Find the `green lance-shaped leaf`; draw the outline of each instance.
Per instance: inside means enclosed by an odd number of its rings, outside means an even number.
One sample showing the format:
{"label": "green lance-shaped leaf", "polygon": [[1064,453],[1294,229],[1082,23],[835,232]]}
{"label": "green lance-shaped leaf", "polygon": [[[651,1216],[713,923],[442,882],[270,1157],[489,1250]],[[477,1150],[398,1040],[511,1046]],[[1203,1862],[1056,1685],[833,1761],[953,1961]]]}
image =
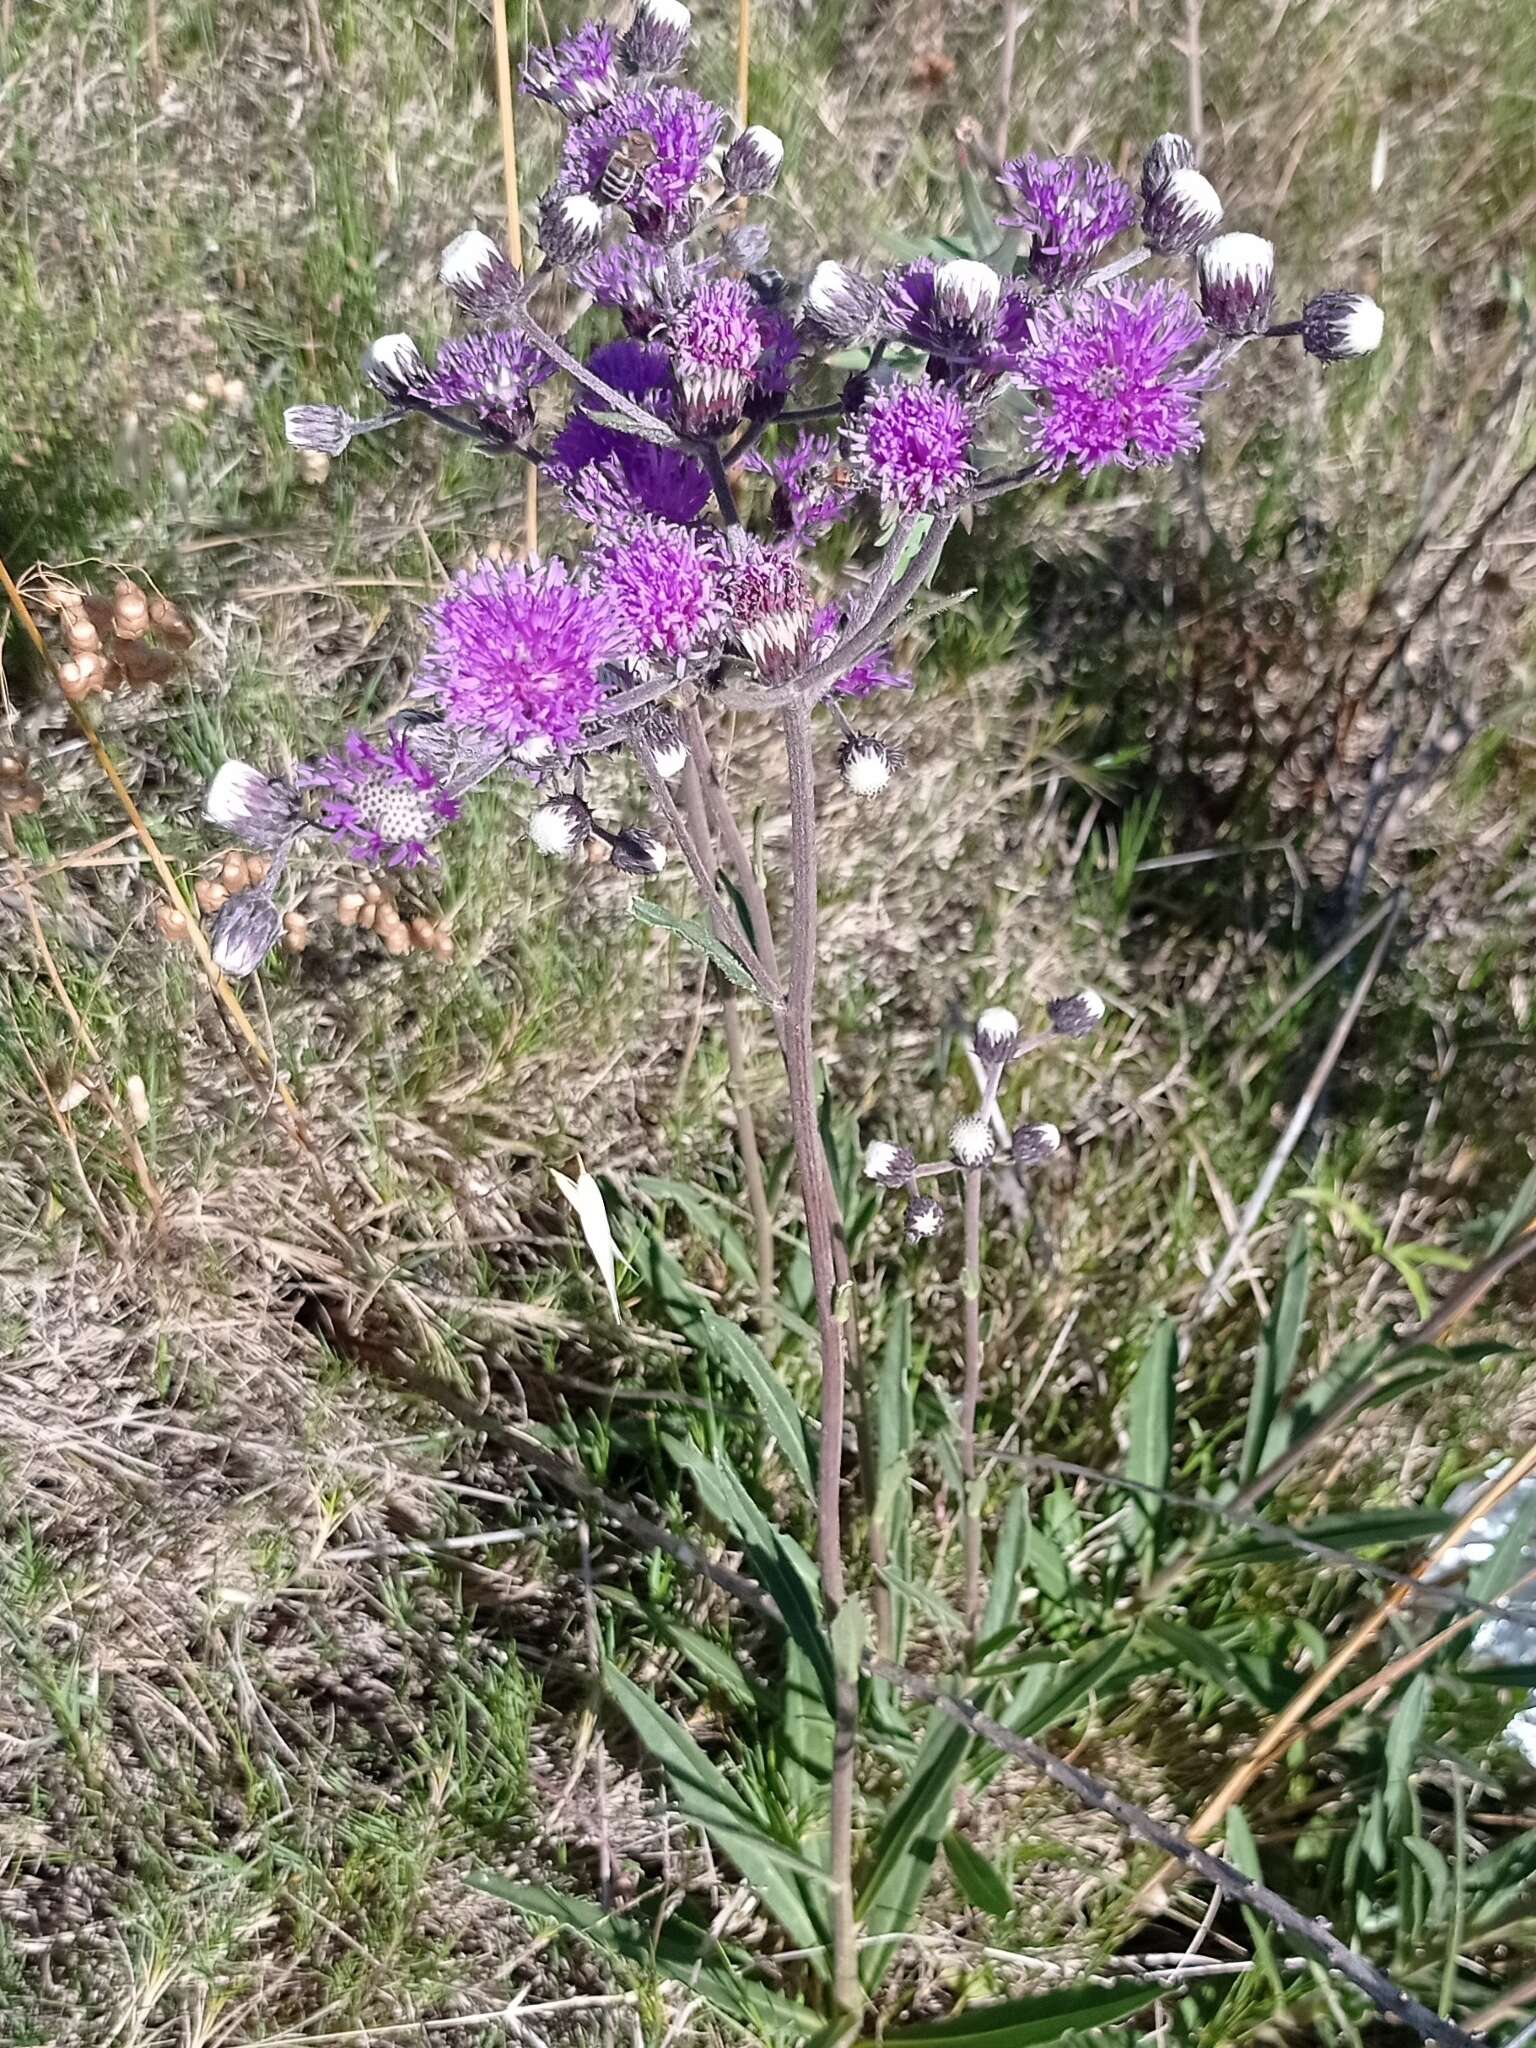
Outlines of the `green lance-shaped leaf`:
{"label": "green lance-shaped leaf", "polygon": [[1239,1473],[1244,1484],[1253,1478],[1272,1451],[1269,1440],[1275,1417],[1292,1381],[1300,1352],[1310,1289],[1310,1217],[1304,1213],[1297,1220],[1288,1242],[1280,1291],[1263,1332],[1248,1409]]}
{"label": "green lance-shaped leaf", "polygon": [[736,953],[720,941],[698,920],[681,915],[649,899],[637,896],[631,903],[632,914],[640,923],[666,929],[706,956],[717,969],[734,985],[745,990],[755,990],[755,984],[749,970]]}
{"label": "green lance-shaped leaf", "polygon": [[946,2020],[886,2028],[880,2040],[906,2048],[1038,2048],[1080,2041],[1086,2032],[1128,2017],[1154,2003],[1163,1993],[1159,1984],[1143,1982],[1122,1987],[1083,1986],[977,2006]]}
{"label": "green lance-shaped leaf", "polygon": [[[1141,1485],[1167,1489],[1172,1466],[1178,1348],[1176,1326],[1165,1315],[1156,1326],[1139,1363],[1131,1387],[1129,1409],[1129,1443],[1125,1476]],[[1156,1568],[1162,1512],[1160,1503],[1148,1495],[1132,1496],[1128,1509],[1143,1578]]]}

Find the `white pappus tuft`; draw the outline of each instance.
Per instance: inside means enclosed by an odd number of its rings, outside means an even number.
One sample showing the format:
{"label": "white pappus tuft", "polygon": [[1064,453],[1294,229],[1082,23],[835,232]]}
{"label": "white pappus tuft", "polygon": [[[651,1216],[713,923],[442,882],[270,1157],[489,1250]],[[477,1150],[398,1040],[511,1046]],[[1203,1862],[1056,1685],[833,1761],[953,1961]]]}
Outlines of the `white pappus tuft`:
{"label": "white pappus tuft", "polygon": [[921,1243],[935,1238],[942,1226],[945,1216],[942,1206],[934,1197],[918,1195],[913,1197],[908,1206],[905,1223],[905,1234],[910,1243]]}
{"label": "white pappus tuft", "polygon": [[427,366],[415,341],[406,333],[391,333],[378,338],[369,345],[362,362],[362,373],[366,380],[387,397],[394,399],[407,398],[415,394],[429,380]]}
{"label": "white pappus tuft", "polygon": [[855,733],[848,736],[838,751],[838,766],[842,781],[849,791],[860,798],[871,798],[884,792],[891,782],[900,764],[900,753],[875,736]]}
{"label": "white pappus tuft", "polygon": [[1384,335],[1384,311],[1369,295],[1335,290],[1316,295],[1304,308],[1299,328],[1306,351],[1322,361],[1329,362],[1357,359],[1375,352]]}
{"label": "white pappus tuft", "polygon": [[948,1139],[950,1156],[963,1169],[974,1171],[988,1164],[995,1155],[996,1141],[988,1120],[978,1114],[958,1119],[951,1128]]}
{"label": "white pappus tuft", "polygon": [[562,796],[549,799],[536,806],[529,816],[528,829],[530,840],[540,853],[557,858],[571,858],[585,845],[592,832],[592,816],[586,804],[574,796]]}
{"label": "white pappus tuft", "polygon": [[888,1187],[904,1186],[910,1181],[916,1165],[915,1156],[909,1148],[882,1140],[874,1140],[866,1148],[864,1163],[864,1175],[870,1180]]}
{"label": "white pappus tuft", "polygon": [[1017,1044],[1020,1026],[1017,1016],[1005,1007],[993,1006],[983,1011],[977,1019],[974,1032],[975,1051],[985,1064],[999,1065],[1007,1061]]}

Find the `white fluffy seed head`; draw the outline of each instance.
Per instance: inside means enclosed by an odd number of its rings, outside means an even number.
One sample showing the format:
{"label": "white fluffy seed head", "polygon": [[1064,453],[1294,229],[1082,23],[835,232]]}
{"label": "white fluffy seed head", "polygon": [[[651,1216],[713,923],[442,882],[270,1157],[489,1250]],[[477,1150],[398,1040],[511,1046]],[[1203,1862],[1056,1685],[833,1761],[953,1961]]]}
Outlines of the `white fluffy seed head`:
{"label": "white fluffy seed head", "polygon": [[1331,291],[1316,296],[1304,308],[1301,323],[1302,338],[1307,351],[1325,362],[1357,359],[1375,351],[1384,336],[1384,315],[1379,305],[1366,294]]}
{"label": "white fluffy seed head", "polygon": [[977,322],[988,320],[997,309],[1002,284],[997,274],[985,264],[972,260],[956,259],[941,265],[934,275],[935,291],[941,305],[954,316]]}
{"label": "white fluffy seed head", "polygon": [[647,14],[662,27],[677,35],[685,36],[691,32],[692,15],[690,9],[679,0],[642,0],[642,6],[636,12]]}
{"label": "white fluffy seed head", "polygon": [[915,1169],[915,1157],[909,1148],[877,1139],[867,1146],[864,1163],[864,1171],[867,1178],[890,1188],[907,1184]]}
{"label": "white fluffy seed head", "polygon": [[223,764],[209,784],[204,798],[203,815],[206,820],[224,830],[234,833],[239,832],[252,812],[261,805],[268,792],[268,779],[248,763],[232,760]]}
{"label": "white fluffy seed head", "polygon": [[1002,1006],[994,1006],[984,1010],[976,1020],[974,1039],[977,1052],[985,1059],[1005,1059],[1012,1050],[1019,1033],[1019,1020],[1013,1012]]}
{"label": "white fluffy seed head", "polygon": [[859,798],[871,798],[884,792],[892,781],[898,762],[892,750],[875,736],[856,734],[846,740],[839,751],[838,762],[841,777],[846,788]]}
{"label": "white fluffy seed head", "polygon": [[1106,1010],[1104,999],[1092,988],[1051,1001],[1047,1007],[1052,1029],[1057,1035],[1072,1038],[1084,1038],[1090,1036],[1102,1021]]}
{"label": "white fluffy seed head", "polygon": [[1204,245],[1199,254],[1199,265],[1202,282],[1208,286],[1225,287],[1239,286],[1254,291],[1264,288],[1273,277],[1275,253],[1273,244],[1263,237],[1244,232],[1233,232],[1218,237]]}
{"label": "white fluffy seed head", "polygon": [[909,1204],[906,1219],[906,1235],[909,1242],[918,1243],[933,1239],[942,1227],[944,1213],[941,1204],[933,1197],[915,1196]]}
{"label": "white fluffy seed head", "polygon": [[439,273],[442,283],[451,290],[474,288],[505,261],[494,240],[480,230],[472,229],[459,234],[445,247],[440,260]]}
{"label": "white fluffy seed head", "polygon": [[531,842],[540,853],[557,858],[571,858],[586,841],[589,833],[589,816],[584,805],[574,798],[560,796],[537,805],[529,816],[528,829]]}
{"label": "white fluffy seed head", "polygon": [[957,1165],[970,1170],[979,1168],[987,1164],[995,1155],[996,1142],[988,1120],[979,1116],[969,1116],[960,1119],[952,1126],[949,1135],[950,1155]]}
{"label": "white fluffy seed head", "polygon": [[1346,337],[1351,355],[1362,356],[1373,352],[1379,346],[1384,334],[1384,315],[1380,305],[1366,295],[1358,295],[1355,304],[1345,318]]}
{"label": "white fluffy seed head", "polygon": [[663,741],[652,753],[652,762],[658,774],[668,781],[682,774],[687,765],[689,757],[688,750],[681,738]]}

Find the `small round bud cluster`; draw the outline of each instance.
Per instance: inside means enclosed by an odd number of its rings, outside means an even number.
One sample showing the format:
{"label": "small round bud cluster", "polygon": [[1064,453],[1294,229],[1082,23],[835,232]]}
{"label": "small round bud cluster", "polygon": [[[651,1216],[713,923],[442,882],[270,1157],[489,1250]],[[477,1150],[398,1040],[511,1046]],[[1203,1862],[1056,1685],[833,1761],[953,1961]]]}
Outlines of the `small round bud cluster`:
{"label": "small round bud cluster", "polygon": [[1384,334],[1384,316],[1379,305],[1367,295],[1336,290],[1317,295],[1304,307],[1299,327],[1305,351],[1326,363],[1362,358],[1376,351]]}
{"label": "small round bud cluster", "polygon": [[341,926],[374,932],[391,957],[403,957],[414,951],[430,955],[443,963],[452,959],[455,947],[446,920],[423,913],[409,916],[402,913],[392,892],[372,879],[362,886],[341,890],[336,901],[336,917]]}
{"label": "small round bud cluster", "polygon": [[282,945],[287,952],[296,955],[306,950],[309,942],[310,926],[308,918],[300,910],[292,909],[282,915]]}
{"label": "small round bud cluster", "polygon": [[916,1195],[910,1201],[906,1212],[905,1233],[908,1242],[916,1244],[931,1240],[939,1233],[944,1220],[944,1212],[941,1204],[932,1196]]}
{"label": "small round bud cluster", "polygon": [[882,1140],[871,1141],[866,1150],[864,1162],[864,1173],[867,1178],[881,1185],[893,1188],[906,1186],[911,1182],[916,1166],[915,1156],[910,1148]]}
{"label": "small round bud cluster", "polygon": [[222,856],[216,874],[200,878],[193,889],[197,902],[204,915],[216,915],[234,895],[265,883],[271,867],[271,860],[264,854],[248,854],[232,848]]}
{"label": "small round bud cluster", "polygon": [[31,773],[29,757],[22,749],[0,745],[0,815],[31,815],[41,810],[44,793],[43,786]]}
{"label": "small round bud cluster", "polygon": [[726,194],[730,196],[757,196],[767,193],[778,180],[784,157],[784,146],[780,138],[766,127],[749,125],[726,150],[722,163],[722,175]]}
{"label": "small round bud cluster", "polygon": [[977,1019],[974,1032],[974,1045],[978,1057],[986,1066],[1002,1066],[1011,1057],[1018,1042],[1019,1020],[1011,1010],[999,1006],[986,1008]]}
{"label": "small round bud cluster", "polygon": [[[61,688],[69,702],[78,704],[99,693],[112,693],[122,688],[141,689],[165,683],[175,675],[182,652],[193,643],[193,631],[175,605],[163,598],[150,599],[142,588],[130,579],[120,580],[110,599],[63,585],[52,586],[42,602],[54,611],[62,653],[57,672]],[[149,645],[150,638],[166,644]]]}
{"label": "small round bud cluster", "polygon": [[1015,1129],[1012,1146],[1012,1158],[1015,1169],[1026,1170],[1044,1163],[1059,1151],[1062,1143],[1061,1134],[1057,1126],[1048,1122],[1021,1124]]}
{"label": "small round bud cluster", "polygon": [[853,733],[846,738],[839,749],[837,760],[839,772],[845,787],[853,794],[862,798],[871,798],[883,794],[901,765],[901,753],[873,735]]}
{"label": "small round bud cluster", "polygon": [[951,1127],[948,1140],[950,1155],[955,1164],[968,1171],[975,1171],[988,1164],[996,1154],[996,1141],[989,1122],[984,1116],[973,1115],[959,1118]]}
{"label": "small round bud cluster", "polygon": [[581,799],[570,795],[550,798],[535,807],[528,820],[529,837],[537,852],[554,858],[569,859],[580,853],[594,833],[594,823],[590,809]]}
{"label": "small round bud cluster", "polygon": [[1086,989],[1073,995],[1052,1000],[1047,1007],[1052,1030],[1057,1036],[1079,1039],[1091,1036],[1103,1019],[1106,1007],[1103,998],[1094,990]]}
{"label": "small round bud cluster", "polygon": [[1274,246],[1266,239],[1249,233],[1228,233],[1206,243],[1199,251],[1198,264],[1201,308],[1207,321],[1218,333],[1231,339],[1263,333],[1268,326],[1274,298]]}

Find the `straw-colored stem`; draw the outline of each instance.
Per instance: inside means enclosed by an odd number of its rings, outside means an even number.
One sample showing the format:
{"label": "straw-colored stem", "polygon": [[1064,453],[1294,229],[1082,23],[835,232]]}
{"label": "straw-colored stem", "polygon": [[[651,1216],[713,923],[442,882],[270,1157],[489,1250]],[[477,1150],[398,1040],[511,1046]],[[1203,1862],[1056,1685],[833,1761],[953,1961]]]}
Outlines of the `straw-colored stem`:
{"label": "straw-colored stem", "polygon": [[[492,13],[495,67],[505,192],[508,258],[515,267],[523,268],[523,242],[517,157],[514,92],[506,0],[493,0]],[[535,470],[528,468],[525,486],[525,545],[530,560],[538,555],[539,541],[538,481]]]}

